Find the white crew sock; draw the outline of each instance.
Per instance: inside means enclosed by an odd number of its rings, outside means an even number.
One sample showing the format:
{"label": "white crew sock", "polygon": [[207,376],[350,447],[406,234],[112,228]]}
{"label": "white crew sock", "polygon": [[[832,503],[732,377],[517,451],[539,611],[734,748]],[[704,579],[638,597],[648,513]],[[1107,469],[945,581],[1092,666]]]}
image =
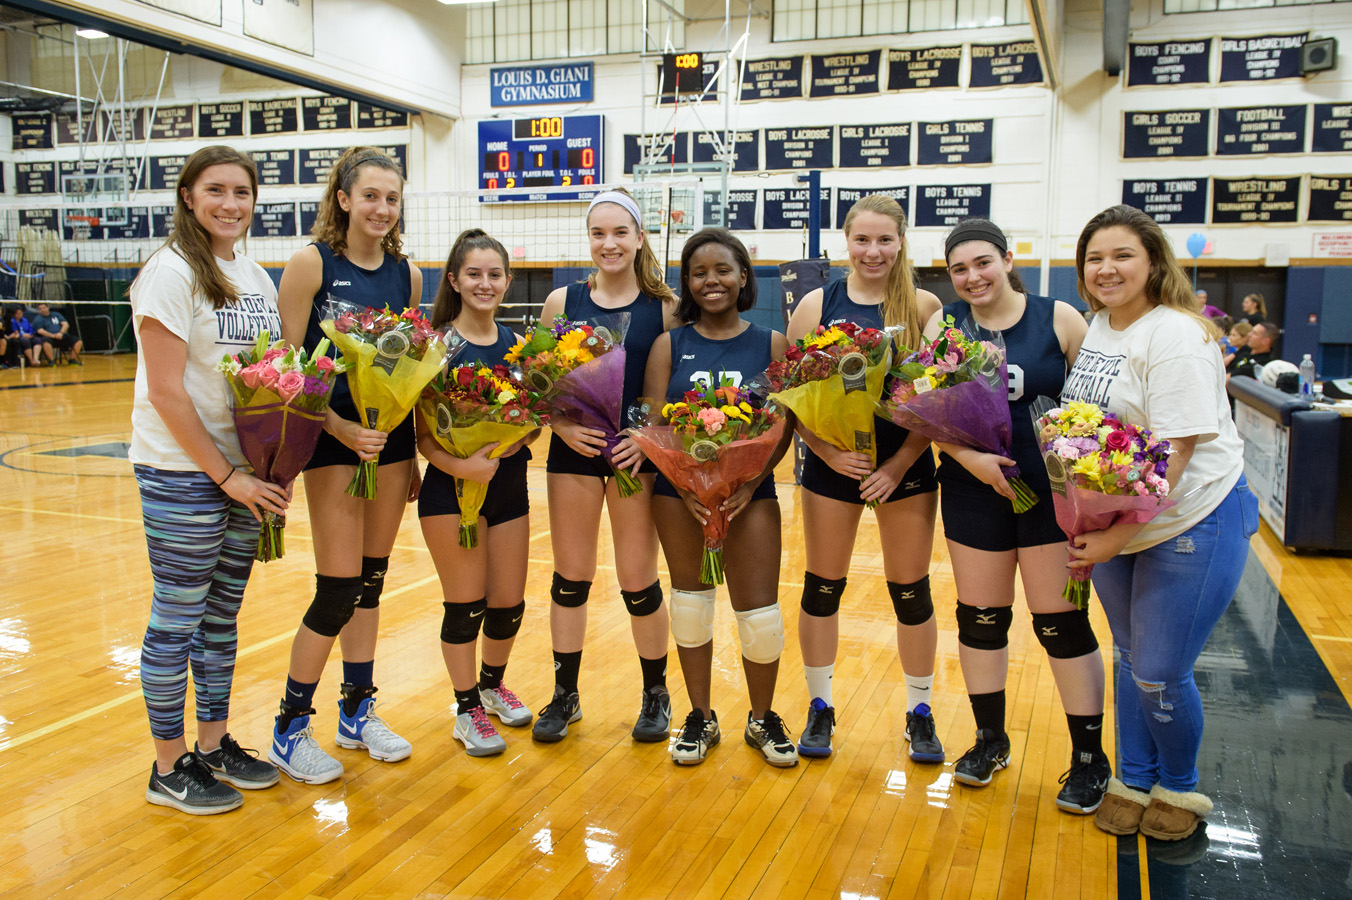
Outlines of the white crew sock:
{"label": "white crew sock", "polygon": [[923,704],[931,707],[931,698],[934,676],[918,676],[906,675],[905,679],[907,695],[907,712],[913,712],[918,704]]}
{"label": "white crew sock", "polygon": [[832,681],[834,664],[820,667],[804,666],[804,670],[810,699],[820,699],[828,706],[833,706],[832,693]]}

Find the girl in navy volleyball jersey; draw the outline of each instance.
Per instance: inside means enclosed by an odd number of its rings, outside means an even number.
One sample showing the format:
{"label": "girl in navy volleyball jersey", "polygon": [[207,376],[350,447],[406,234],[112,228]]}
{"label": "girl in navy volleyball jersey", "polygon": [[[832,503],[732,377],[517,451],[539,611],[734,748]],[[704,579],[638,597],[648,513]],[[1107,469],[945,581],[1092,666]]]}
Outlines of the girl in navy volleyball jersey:
{"label": "girl in navy volleyball jersey", "polygon": [[[983,338],[998,332],[1006,347],[1009,377],[1009,402],[1013,428],[1012,459],[966,447],[942,444],[938,477],[942,487],[941,510],[958,596],[959,657],[977,727],[977,743],[955,764],[955,779],[968,786],[984,786],[1010,759],[1010,742],[1005,727],[1005,689],[1008,667],[1007,633],[1011,623],[1017,567],[1037,637],[1047,652],[1069,726],[1073,749],[1071,766],[1057,799],[1058,807],[1073,813],[1093,813],[1103,798],[1112,771],[1101,742],[1104,701],[1104,665],[1087,613],[1064,600],[1066,537],[1057,524],[1048,479],[1030,417],[1030,407],[1038,396],[1058,397],[1088,326],[1070,305],[1026,292],[1017,275],[1004,233],[987,219],[968,219],[953,229],[945,243],[949,275],[960,300],[943,308],[927,324],[926,337],[936,338],[948,316],[966,333]],[[1002,470],[1015,463],[1041,502],[1022,514],[1013,512],[1014,495]]]}
{"label": "girl in navy volleyball jersey", "polygon": [[[913,761],[940,762],[945,758],[930,709],[937,635],[928,577],[937,502],[934,462],[926,439],[879,419],[876,423],[877,469],[867,454],[846,451],[820,439],[800,425],[797,430],[809,447],[802,474],[803,512],[807,562],[798,631],[811,703],[798,750],[806,757],[829,757],[835,718],[831,684],[839,633],[838,614],[863,504],[877,500],[876,514],[883,550],[885,575],[897,619],[897,644],[907,684],[907,736]],[[791,342],[824,327],[848,321],[870,327],[905,325],[903,336],[921,334],[922,326],[942,305],[935,295],[915,289],[904,243],[905,213],[894,199],[869,194],[850,208],[844,223],[850,262],[849,277],[806,294],[787,327]]]}
{"label": "girl in navy volleyball jersey", "polygon": [[[621,440],[612,460],[616,467],[636,469],[644,491],[623,499],[601,450],[605,445],[605,434],[555,415],[550,422],[552,434],[546,468],[554,565],[550,622],[556,680],[553,698],[534,723],[533,738],[554,743],[567,735],[568,725],[581,719],[578,684],[589,594],[597,567],[597,538],[603,505],[608,510],[613,538],[617,581],[631,625],[643,677],[641,708],[632,733],[636,741],[666,741],[670,726],[670,704],[665,681],[669,619],[657,575],[658,542],[651,511],[653,468],[630,439]],[[625,416],[641,389],[651,344],[674,322],[676,302],[642,230],[642,215],[633,197],[621,189],[599,193],[588,208],[587,223],[591,254],[596,271],[588,281],[557,289],[548,296],[541,315],[545,323],[562,313],[575,322],[628,311],[630,320],[624,343],[627,357],[623,391]]]}
{"label": "girl in navy volleyball jersey", "polygon": [[[440,647],[456,697],[455,736],[473,757],[501,753],[507,745],[487,717],[492,712],[507,726],[521,726],[531,722],[531,713],[502,682],[508,659],[523,616],[529,537],[529,508],[526,467],[531,455],[526,446],[535,434],[501,457],[488,459],[495,443],[462,460],[444,450],[429,430],[433,426],[418,413],[418,447],[430,464],[417,501],[423,533],[439,575],[445,599]],[[463,232],[452,246],[431,316],[434,329],[450,326],[465,343],[451,365],[501,366],[518,336],[493,318],[512,280],[507,253],[501,244],[479,228]],[[460,508],[455,489],[456,476],[489,485],[480,515],[486,522],[476,547],[467,550],[459,545]],[[476,649],[481,629],[483,637],[482,664],[475,675]]]}
{"label": "girl in navy volleyball jersey", "polygon": [[[405,506],[418,493],[412,416],[388,434],[362,426],[343,376],[336,380],[324,431],[303,476],[317,568],[315,595],[292,644],[290,666],[269,758],[295,780],[318,784],[342,775],[343,765],[320,747],[311,732],[312,700],[334,640],[342,640],[343,677],[336,742],[341,748],[366,749],[374,760],[395,761],[408,757],[412,747],[374,714],[374,658],[379,617],[378,606],[394,541]],[[404,180],[397,164],[377,147],[353,147],[335,162],[313,231],[316,241],[296,253],[285,267],[278,293],[285,339],[312,350],[324,335],[319,327],[331,298],[398,312],[417,306],[422,293],[422,273],[403,256],[399,227]],[[377,497],[368,501],[345,492],[358,463],[379,454]]]}
{"label": "girl in navy volleyball jersey", "polygon": [[[756,284],[746,247],[726,229],[708,228],[691,237],[683,249],[681,267],[681,299],[676,316],[685,324],[657,338],[648,359],[644,395],[679,401],[687,391],[728,379],[737,384],[758,374],[788,349],[784,335],[747,321],[739,314],[755,306]],[[751,706],[743,737],[774,766],[796,765],[798,755],[780,717],[771,708],[783,645],[783,620],[777,601],[780,553],[780,510],[771,473],[790,443],[788,431],[760,477],[742,487],[722,505],[730,514],[730,525],[724,546],[727,584],[736,617]],[[671,625],[692,708],[670,753],[677,764],[698,764],[721,736],[710,698],[715,590],[699,581],[703,542],[701,525],[709,514],[693,496],[679,491],[659,474],[656,480],[653,510],[672,581],[670,607]]]}

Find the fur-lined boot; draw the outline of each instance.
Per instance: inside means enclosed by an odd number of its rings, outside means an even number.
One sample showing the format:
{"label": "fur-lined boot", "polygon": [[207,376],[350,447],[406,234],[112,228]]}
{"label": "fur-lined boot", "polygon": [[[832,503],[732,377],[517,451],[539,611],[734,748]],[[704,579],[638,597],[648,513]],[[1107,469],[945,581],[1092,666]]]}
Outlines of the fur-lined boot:
{"label": "fur-lined boot", "polygon": [[1141,833],[1160,840],[1175,841],[1189,837],[1213,807],[1212,801],[1203,794],[1195,792],[1177,792],[1166,789],[1157,784],[1150,791],[1150,803],[1139,823]]}
{"label": "fur-lined boot", "polygon": [[1138,831],[1144,814],[1151,801],[1150,794],[1131,788],[1113,776],[1109,781],[1107,792],[1095,814],[1095,824],[1101,830],[1114,835],[1130,835]]}

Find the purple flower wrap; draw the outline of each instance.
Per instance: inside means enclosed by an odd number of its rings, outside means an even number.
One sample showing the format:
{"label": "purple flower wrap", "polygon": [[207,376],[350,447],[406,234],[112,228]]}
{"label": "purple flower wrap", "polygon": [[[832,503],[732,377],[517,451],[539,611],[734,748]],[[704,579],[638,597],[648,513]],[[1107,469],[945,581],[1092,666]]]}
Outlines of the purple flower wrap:
{"label": "purple flower wrap", "polygon": [[582,426],[599,430],[605,433],[606,446],[601,452],[607,462],[613,465],[612,457],[620,440],[621,413],[626,357],[624,345],[618,345],[602,355],[576,368],[556,381],[549,401],[553,413],[564,416]]}
{"label": "purple flower wrap", "polygon": [[286,488],[299,475],[312,454],[322,431],[325,410],[314,411],[298,408],[292,403],[283,402],[273,392],[263,389],[255,397],[269,397],[273,402],[234,408],[234,420],[242,451],[252,467],[256,477]]}
{"label": "purple flower wrap", "polygon": [[[979,379],[964,382],[914,395],[903,404],[896,404],[890,415],[894,423],[927,437],[932,441],[962,445],[984,452],[1012,458],[1012,422],[1008,399],[1008,378],[1006,365],[1000,366],[1000,382],[998,386]],[[1007,478],[1016,477],[1021,473],[1016,465],[1003,470]]]}

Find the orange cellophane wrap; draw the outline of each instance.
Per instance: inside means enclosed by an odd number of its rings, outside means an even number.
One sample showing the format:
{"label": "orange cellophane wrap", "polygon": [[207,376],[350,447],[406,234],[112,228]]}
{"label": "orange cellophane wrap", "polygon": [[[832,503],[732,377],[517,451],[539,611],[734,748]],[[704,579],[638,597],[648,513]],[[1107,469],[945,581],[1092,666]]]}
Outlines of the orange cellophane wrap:
{"label": "orange cellophane wrap", "polygon": [[671,425],[632,427],[628,433],[643,452],[675,487],[692,493],[711,514],[703,528],[706,551],[721,551],[728,529],[728,516],[720,507],[732,494],[762,473],[783,436],[787,421],[781,417],[768,430],[753,438],[733,441],[719,447],[715,458],[702,463],[685,450],[682,438]]}

